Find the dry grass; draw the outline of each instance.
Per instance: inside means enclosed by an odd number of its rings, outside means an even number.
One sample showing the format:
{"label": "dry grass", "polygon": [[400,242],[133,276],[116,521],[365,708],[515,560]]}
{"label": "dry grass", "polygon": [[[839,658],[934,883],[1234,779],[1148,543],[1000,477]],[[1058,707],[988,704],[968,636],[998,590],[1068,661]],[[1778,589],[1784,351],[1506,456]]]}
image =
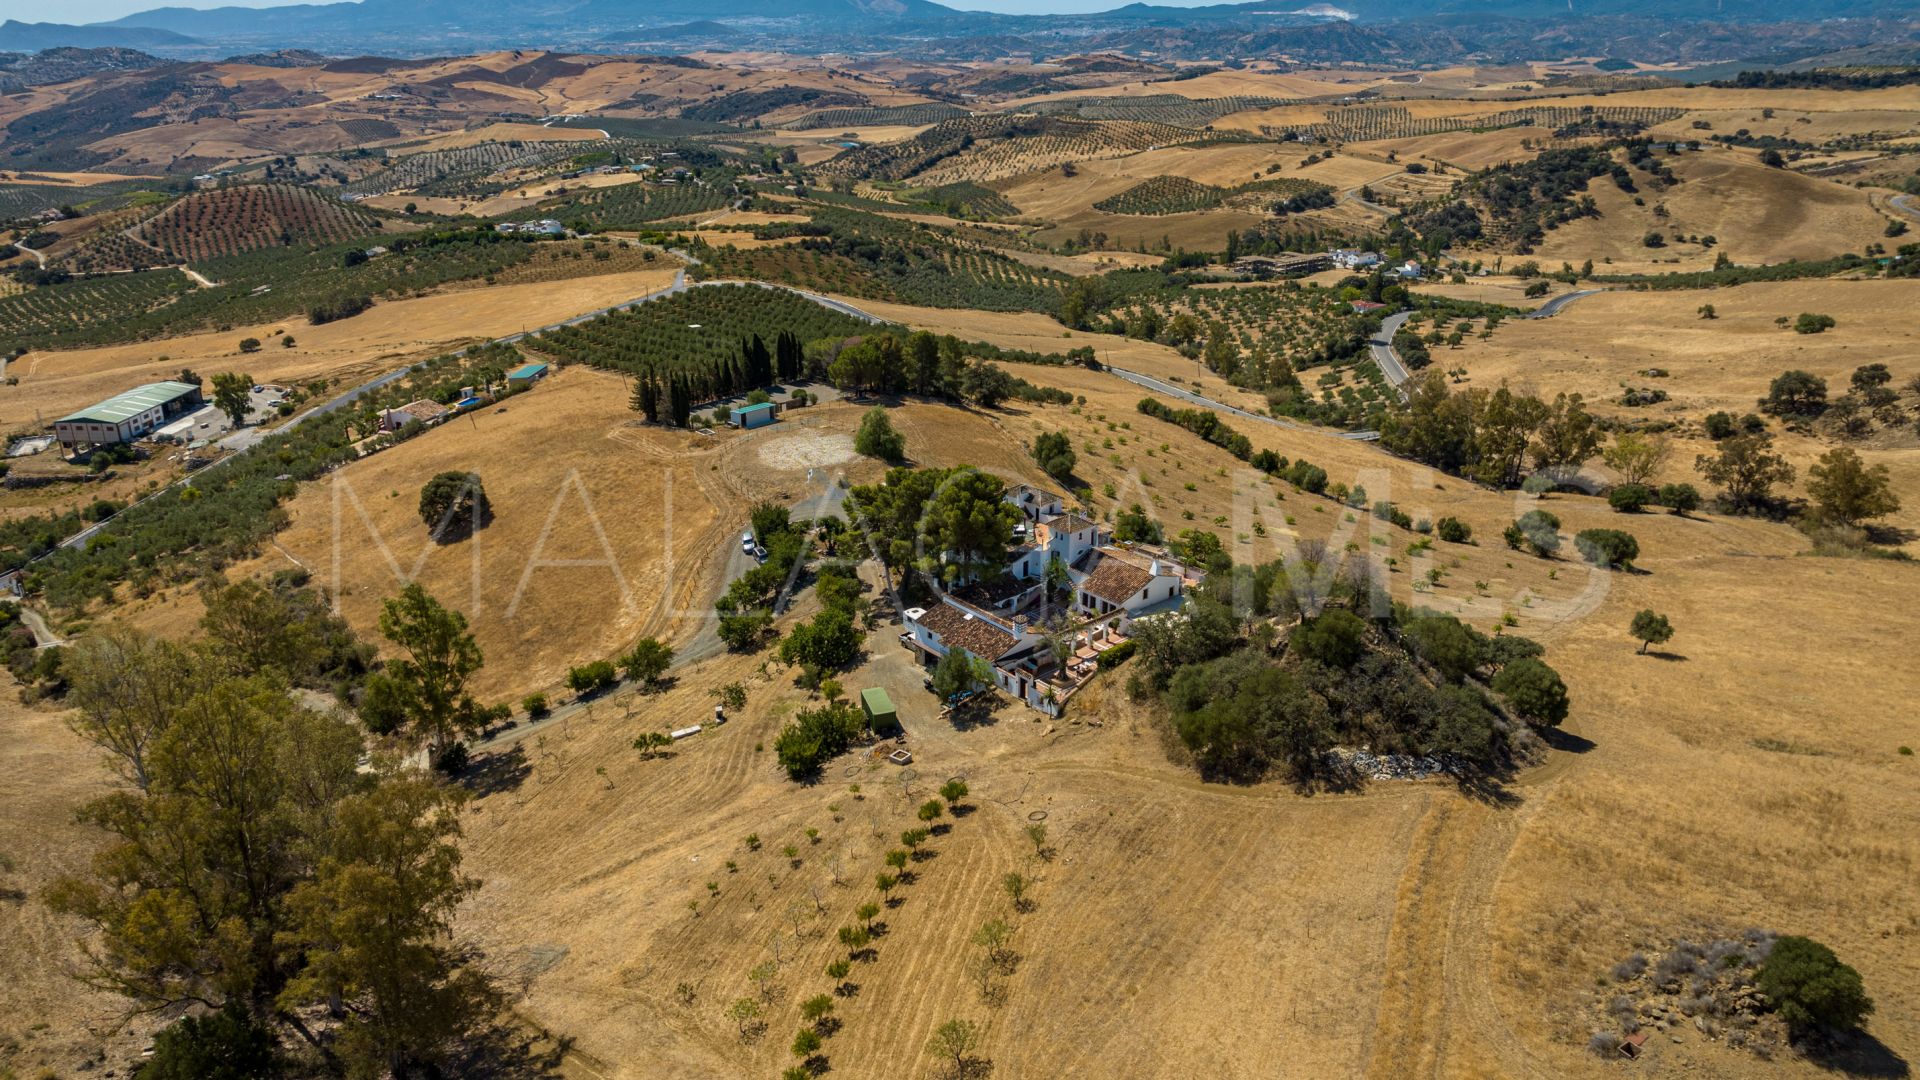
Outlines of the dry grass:
{"label": "dry grass", "polygon": [[[1456,610],[1485,627],[1510,609],[1570,681],[1584,753],[1554,751],[1505,806],[1466,800],[1444,785],[1377,783],[1357,795],[1300,797],[1283,785],[1206,786],[1165,758],[1155,722],[1102,680],[1057,724],[1014,709],[965,731],[937,722],[912,666],[884,626],[868,640],[873,658],[844,685],[888,687],[912,736],[919,782],[903,792],[892,769],[843,758],[818,787],[785,782],[764,747],[804,698],[782,673],[727,654],[685,670],[665,695],[599,702],[591,712],[527,734],[469,818],[468,868],[488,882],[461,919],[525,996],[516,1007],[535,1023],[576,1037],[578,1075],[672,1077],[770,1073],[784,1064],[800,1000],[829,988],[822,969],[911,807],[947,776],[965,775],[978,811],[956,822],[895,909],[827,1048],[836,1074],[920,1076],[930,1028],[953,1015],[986,1023],[986,1052],[1007,1075],[1151,1075],[1300,1076],[1586,1076],[1614,1071],[1585,1053],[1585,1000],[1603,967],[1641,941],[1710,923],[1763,924],[1827,939],[1863,971],[1881,1006],[1872,1030],[1902,1057],[1920,1053],[1907,889],[1920,810],[1891,719],[1920,684],[1890,657],[1919,629],[1903,567],[1797,558],[1804,542],[1785,527],[1728,519],[1635,518],[1644,575],[1590,575],[1575,562],[1515,557],[1494,539],[1521,502],[1390,459],[1373,448],[1236,419],[1256,446],[1307,458],[1424,516],[1455,514],[1475,525],[1479,546],[1439,545],[1448,576],[1437,592],[1415,594],[1408,534],[1258,476],[1183,430],[1135,414],[1136,388],[1082,369],[1019,366],[1020,375],[1087,395],[1083,409],[1015,407],[992,415],[917,404],[894,413],[917,462],[969,461],[1034,481],[1022,445],[1040,430],[1114,443],[1080,459],[1099,513],[1127,501],[1151,502],[1174,529],[1224,516],[1236,558],[1271,557],[1271,538],[1236,536],[1256,512],[1273,534],[1327,539],[1401,562],[1387,577],[1396,598]],[[597,453],[609,499],[638,508],[615,544],[645,547],[662,499],[603,427],[619,413],[618,396],[591,392],[606,377],[571,370],[492,420],[489,453],[529,445],[509,463],[500,531],[549,498],[516,494]],[[972,928],[1009,910],[996,883],[1013,869],[1038,877],[1035,911],[1013,917],[1021,962],[998,1009],[983,1004],[965,974]],[[1763,1063],[1686,1033],[1645,1059],[1653,1075],[1813,1076],[1804,1062]],[[448,428],[346,471],[376,490],[382,475],[468,465],[480,442]],[[709,685],[746,681],[751,704],[732,722],[643,762],[627,746],[634,735],[706,717]],[[765,1039],[742,1045],[721,1009],[752,990],[746,971],[777,953],[781,961]],[[1641,606],[1666,611],[1680,630],[1667,658],[1635,656],[1624,623]],[[752,437],[753,458],[665,444],[676,472],[711,457],[730,484],[767,462]],[[594,608],[548,624],[578,656],[593,655],[607,615]],[[1623,522],[1595,499],[1551,498],[1568,531]],[[1019,829],[1044,810],[1055,859],[1034,863]],[[552,666],[518,640],[490,649],[497,666]],[[1819,759],[1758,750],[1764,737],[1818,745]],[[314,532],[314,493],[302,494],[289,539]],[[820,432],[843,434],[859,412],[842,405]],[[373,512],[405,524],[406,506]]]}
{"label": "dry grass", "polygon": [[[1488,342],[1471,337],[1461,349],[1436,351],[1437,366],[1467,368],[1471,385],[1511,385],[1549,394],[1560,391],[1582,393],[1599,413],[1626,418],[1666,419],[1686,424],[1676,439],[1676,452],[1663,480],[1701,482],[1693,467],[1694,455],[1712,451],[1698,424],[1707,413],[1726,410],[1737,416],[1753,411],[1772,379],[1788,369],[1806,370],[1827,380],[1832,397],[1844,392],[1853,369],[1871,362],[1888,362],[1898,387],[1920,371],[1902,360],[1920,339],[1920,315],[1905,299],[1912,287],[1901,281],[1797,281],[1698,291],[1612,292],[1578,301],[1550,320],[1507,320]],[[1856,446],[1870,464],[1886,464],[1905,506],[1888,523],[1909,530],[1920,526],[1920,442],[1909,425]],[[1781,430],[1778,449],[1802,471],[1834,444],[1832,440]],[[1804,312],[1832,314],[1837,327],[1820,335],[1800,335],[1775,325],[1774,319]],[[1624,386],[1663,388],[1672,400],[1655,406],[1628,408],[1616,404]],[[1719,318],[1702,320],[1696,309],[1711,302]],[[1637,373],[1654,367],[1667,370],[1667,377],[1650,378]]]}
{"label": "dry grass", "polygon": [[[1843,185],[1759,165],[1752,154],[1732,150],[1716,150],[1666,159],[1683,182],[1665,191],[1641,190],[1646,206],[1635,206],[1632,197],[1604,178],[1588,185],[1602,216],[1576,220],[1549,232],[1533,257],[1548,265],[1592,259],[1607,272],[1634,272],[1708,268],[1721,250],[1738,264],[1756,264],[1829,257],[1883,240],[1887,219],[1871,205],[1866,193]],[[1671,242],[1680,234],[1717,237],[1714,248]],[[1649,250],[1642,241],[1648,231],[1659,231],[1669,239],[1669,247]],[[1660,203],[1670,212],[1664,219],[1653,212]]]}
{"label": "dry grass", "polygon": [[18,868],[0,875],[0,1071],[25,1076],[67,1075],[99,1049],[109,1048],[120,1061],[131,1057],[157,1024],[149,1020],[136,1023],[134,1034],[112,1034],[124,1004],[114,996],[90,991],[71,976],[81,958],[76,944],[85,929],[76,921],[52,914],[38,896],[60,874],[86,872],[96,835],[73,820],[73,810],[82,802],[106,792],[108,776],[97,755],[67,729],[58,710],[21,706],[10,678],[0,700],[0,718],[7,735],[0,743],[0,849]]}

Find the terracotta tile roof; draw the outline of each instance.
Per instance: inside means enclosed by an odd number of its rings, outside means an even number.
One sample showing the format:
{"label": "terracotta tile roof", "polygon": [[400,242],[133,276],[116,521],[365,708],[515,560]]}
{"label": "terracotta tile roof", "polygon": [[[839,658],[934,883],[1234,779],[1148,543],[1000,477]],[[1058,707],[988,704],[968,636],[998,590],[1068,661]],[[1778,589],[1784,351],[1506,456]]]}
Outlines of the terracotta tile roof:
{"label": "terracotta tile roof", "polygon": [[987,660],[995,660],[1012,648],[1019,641],[1015,636],[986,620],[969,614],[949,604],[939,603],[930,608],[917,620],[922,626],[936,635],[943,646],[958,647]]}
{"label": "terracotta tile roof", "polygon": [[1080,590],[1113,604],[1119,605],[1134,597],[1153,580],[1153,575],[1149,570],[1111,556],[1098,558],[1079,586]]}

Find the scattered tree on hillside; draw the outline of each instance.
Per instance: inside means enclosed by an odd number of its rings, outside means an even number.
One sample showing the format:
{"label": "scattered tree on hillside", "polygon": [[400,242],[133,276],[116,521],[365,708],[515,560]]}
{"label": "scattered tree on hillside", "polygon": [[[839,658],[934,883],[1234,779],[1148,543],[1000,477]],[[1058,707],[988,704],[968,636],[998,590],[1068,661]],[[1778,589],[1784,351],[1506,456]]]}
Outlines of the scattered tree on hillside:
{"label": "scattered tree on hillside", "polygon": [[1603,452],[1603,462],[1618,473],[1623,484],[1645,486],[1672,456],[1671,443],[1663,437],[1646,435],[1635,432],[1623,432],[1615,436],[1614,442]]}
{"label": "scattered tree on hillside", "polygon": [[385,601],[378,623],[382,634],[406,654],[388,661],[381,673],[370,678],[369,695],[376,680],[387,688],[402,718],[405,733],[417,742],[427,744],[436,763],[445,761],[460,737],[476,731],[485,723],[485,712],[466,691],[467,680],[483,665],[483,657],[462,613],[442,606],[417,582],[409,584],[398,596]]}
{"label": "scattered tree on hillside", "polygon": [[199,686],[198,669],[190,652],[173,643],[120,627],[111,627],[85,636],[63,653],[62,668],[70,687],[66,703],[74,709],[67,722],[80,737],[107,752],[109,766],[141,792],[151,786],[149,757],[180,709]]}
{"label": "scattered tree on hillside", "polygon": [[1657,496],[1657,503],[1670,509],[1673,514],[1683,517],[1697,509],[1701,503],[1701,498],[1697,489],[1690,483],[1675,483],[1660,486]]}
{"label": "scattered tree on hillside", "polygon": [[1757,984],[1795,1035],[1804,1035],[1817,1030],[1844,1031],[1855,1027],[1875,1010],[1858,972],[1844,963],[1826,945],[1801,936],[1784,936],[1776,939],[1758,974]]}
{"label": "scattered tree on hillside", "polygon": [[973,1056],[983,1037],[973,1021],[954,1019],[941,1024],[932,1035],[927,1045],[928,1054],[941,1060],[945,1080],[967,1080],[983,1073],[982,1069],[990,1064]]}
{"label": "scattered tree on hillside", "polygon": [[1566,686],[1554,669],[1537,659],[1525,658],[1505,665],[1494,678],[1491,688],[1506,698],[1517,714],[1538,726],[1557,727],[1568,714],[1569,706]]}
{"label": "scattered tree on hillside", "polygon": [[1035,437],[1030,451],[1034,460],[1047,475],[1064,484],[1068,481],[1077,462],[1077,455],[1072,446],[1070,437],[1064,432],[1046,432]]}
{"label": "scattered tree on hillside", "polygon": [[480,475],[474,472],[445,471],[435,475],[422,487],[417,511],[436,542],[445,543],[462,538],[485,526],[491,517],[491,509]]}
{"label": "scattered tree on hillside", "polygon": [[627,678],[640,683],[649,688],[655,687],[671,665],[675,656],[675,650],[653,637],[646,637],[637,641],[621,659],[620,664]]}
{"label": "scattered tree on hillside", "polygon": [[1791,483],[1795,475],[1795,468],[1779,455],[1771,452],[1772,438],[1767,433],[1753,433],[1729,437],[1719,442],[1716,455],[1697,455],[1695,468],[1709,481],[1722,486],[1726,503],[1736,511],[1749,511],[1765,506],[1771,499],[1773,486]]}
{"label": "scattered tree on hillside", "polygon": [[1771,381],[1767,395],[1759,400],[1759,406],[1762,411],[1773,415],[1806,417],[1817,416],[1826,409],[1828,390],[1825,380],[1803,370],[1789,370]]}
{"label": "scattered tree on hillside", "polygon": [[1846,526],[1857,526],[1863,521],[1897,512],[1902,504],[1890,488],[1890,470],[1883,464],[1868,466],[1852,448],[1841,447],[1827,452],[1809,470],[1808,492],[1812,496],[1823,519]]}
{"label": "scattered tree on hillside", "polygon": [[1633,616],[1630,626],[1630,634],[1641,643],[1639,654],[1645,654],[1649,645],[1663,644],[1672,638],[1674,630],[1667,617],[1650,609],[1642,609]]}

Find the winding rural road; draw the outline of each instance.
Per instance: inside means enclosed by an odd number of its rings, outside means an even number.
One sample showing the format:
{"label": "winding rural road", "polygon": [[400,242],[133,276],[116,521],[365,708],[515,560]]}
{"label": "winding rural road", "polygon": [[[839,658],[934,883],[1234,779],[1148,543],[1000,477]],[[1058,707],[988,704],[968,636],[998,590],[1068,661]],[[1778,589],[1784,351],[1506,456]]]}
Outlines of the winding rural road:
{"label": "winding rural road", "polygon": [[25,246],[25,245],[16,242],[12,245],[19,251],[35,258],[40,269],[45,269],[46,265],[46,256],[42,252]]}
{"label": "winding rural road", "polygon": [[1372,441],[1378,439],[1378,431],[1365,431],[1338,432],[1326,428],[1298,423],[1256,413],[1226,404],[1135,371],[1109,366],[1105,369],[1120,378],[1152,390],[1218,411],[1300,432],[1351,441]]}
{"label": "winding rural road", "polygon": [[1392,346],[1392,339],[1414,312],[1402,311],[1386,317],[1382,322],[1380,330],[1368,343],[1371,356],[1392,388],[1404,399],[1403,385],[1410,377],[1410,373]]}
{"label": "winding rural road", "polygon": [[1529,319],[1543,319],[1552,317],[1571,304],[1585,298],[1607,291],[1602,289],[1589,289],[1572,292],[1555,297],[1545,302],[1537,309],[1525,317]]}

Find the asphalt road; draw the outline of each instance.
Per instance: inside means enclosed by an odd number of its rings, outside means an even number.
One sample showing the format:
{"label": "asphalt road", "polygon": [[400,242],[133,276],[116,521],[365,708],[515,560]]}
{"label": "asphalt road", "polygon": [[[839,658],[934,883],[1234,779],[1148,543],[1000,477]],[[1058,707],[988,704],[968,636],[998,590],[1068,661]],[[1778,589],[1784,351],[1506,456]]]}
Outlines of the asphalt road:
{"label": "asphalt road", "polygon": [[1251,412],[1172,385],[1156,378],[1122,368],[1107,366],[1107,371],[1125,380],[1166,395],[1208,408],[1252,420],[1300,432],[1351,441],[1371,441],[1378,438],[1378,431],[1338,432],[1325,428],[1308,425]]}
{"label": "asphalt road", "polygon": [[1541,307],[1525,316],[1530,319],[1542,319],[1551,317],[1567,306],[1581,299],[1607,291],[1599,289],[1591,289],[1572,292],[1555,297],[1544,303]]}
{"label": "asphalt road", "polygon": [[1393,337],[1410,317],[1411,310],[1396,313],[1385,318],[1377,335],[1369,341],[1369,349],[1372,357],[1391,387],[1404,398],[1403,384],[1410,378],[1410,374],[1391,344]]}

